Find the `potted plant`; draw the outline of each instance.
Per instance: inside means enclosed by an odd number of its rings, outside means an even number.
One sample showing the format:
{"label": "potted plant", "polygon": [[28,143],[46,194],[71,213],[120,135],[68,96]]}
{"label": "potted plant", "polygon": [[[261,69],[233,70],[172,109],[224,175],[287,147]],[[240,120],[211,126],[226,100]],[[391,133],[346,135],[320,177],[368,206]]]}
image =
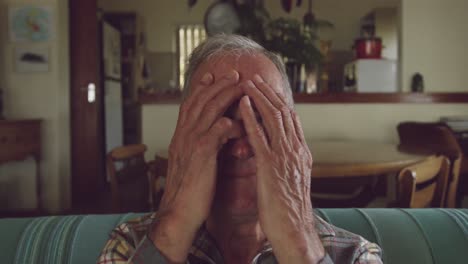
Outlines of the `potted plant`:
{"label": "potted plant", "polygon": [[265,29],[266,35],[266,41],[263,43],[266,48],[281,55],[289,61],[293,61],[307,66],[311,66],[321,60],[322,56],[319,49],[316,46],[318,37],[312,29],[303,26],[298,20],[289,18],[278,18],[270,22]]}
{"label": "potted plant", "polygon": [[[302,92],[304,89],[304,79],[301,80],[301,75],[306,75],[306,72],[310,72],[316,70],[322,59],[322,55],[319,49],[316,45],[318,41],[318,37],[313,29],[304,26],[302,23],[295,19],[287,18],[279,18],[269,22],[265,29],[266,35],[266,39],[263,45],[269,50],[278,54],[284,58],[285,64],[291,87],[296,92]],[[304,67],[306,69],[300,69]]]}
{"label": "potted plant", "polygon": [[[333,28],[333,24],[324,20],[316,20],[310,8],[310,1],[309,4],[309,11],[304,17],[303,23],[296,19],[288,18],[278,18],[270,21],[264,29],[266,35],[263,44],[267,49],[277,53],[284,58],[292,89],[297,92],[302,92],[305,90],[316,90],[316,83],[312,84],[313,80],[318,80],[319,70],[323,64],[323,62],[328,50],[323,44],[318,34],[319,29],[329,28]],[[300,77],[308,79],[309,84],[306,85],[310,88],[306,88],[305,80]]]}

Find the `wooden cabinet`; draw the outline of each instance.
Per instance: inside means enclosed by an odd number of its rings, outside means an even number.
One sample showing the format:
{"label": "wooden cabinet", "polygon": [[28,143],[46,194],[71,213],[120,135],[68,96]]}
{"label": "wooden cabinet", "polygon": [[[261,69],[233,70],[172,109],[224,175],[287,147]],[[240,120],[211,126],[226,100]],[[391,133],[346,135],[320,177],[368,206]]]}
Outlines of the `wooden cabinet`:
{"label": "wooden cabinet", "polygon": [[41,182],[40,178],[39,167],[41,156],[41,120],[0,120],[0,164],[2,164],[13,161],[20,161],[32,156],[35,160],[37,165],[36,178],[37,203],[38,210],[42,210],[41,197]]}

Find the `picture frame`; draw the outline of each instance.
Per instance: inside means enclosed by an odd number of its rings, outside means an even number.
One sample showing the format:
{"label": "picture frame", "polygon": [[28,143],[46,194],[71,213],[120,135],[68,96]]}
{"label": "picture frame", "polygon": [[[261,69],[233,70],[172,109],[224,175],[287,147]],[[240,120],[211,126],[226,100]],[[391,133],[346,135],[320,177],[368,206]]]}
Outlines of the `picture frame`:
{"label": "picture frame", "polygon": [[16,46],[14,54],[14,64],[15,72],[20,73],[42,73],[49,72],[50,68],[49,48],[41,46]]}
{"label": "picture frame", "polygon": [[10,39],[13,42],[46,42],[52,40],[55,34],[54,25],[54,10],[52,6],[44,5],[15,5],[9,6],[8,13],[8,23]]}

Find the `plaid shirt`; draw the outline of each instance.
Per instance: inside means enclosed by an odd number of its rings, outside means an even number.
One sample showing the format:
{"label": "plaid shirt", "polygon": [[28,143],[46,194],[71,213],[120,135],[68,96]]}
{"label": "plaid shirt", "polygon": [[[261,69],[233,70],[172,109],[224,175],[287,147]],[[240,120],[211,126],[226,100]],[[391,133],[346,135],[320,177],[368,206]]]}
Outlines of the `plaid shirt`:
{"label": "plaid shirt", "polygon": [[[97,262],[99,264],[121,264],[125,263],[142,264],[147,264],[151,263],[160,264],[168,262],[158,250],[148,236],[148,231],[154,222],[157,221],[157,214],[153,213],[127,222],[120,225],[111,232],[110,237],[100,255]],[[360,236],[351,233],[342,229],[332,226],[316,215],[316,229],[327,254],[321,263],[352,263],[356,264],[369,263],[382,263],[381,256],[381,251],[378,245],[371,243]],[[223,258],[210,234],[202,227],[198,232],[190,250],[187,263],[192,264],[209,264],[224,263]],[[252,262],[259,264],[270,264],[277,263],[272,250],[271,246],[267,244],[256,256]]]}

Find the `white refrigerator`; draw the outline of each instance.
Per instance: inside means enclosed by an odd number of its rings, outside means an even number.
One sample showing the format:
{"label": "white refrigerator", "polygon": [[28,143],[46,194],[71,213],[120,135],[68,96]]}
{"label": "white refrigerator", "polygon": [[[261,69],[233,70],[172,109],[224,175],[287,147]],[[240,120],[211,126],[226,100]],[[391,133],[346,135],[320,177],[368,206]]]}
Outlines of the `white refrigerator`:
{"label": "white refrigerator", "polygon": [[102,46],[104,84],[105,100],[104,98],[105,110],[105,133],[106,151],[107,153],[114,148],[123,145],[123,116],[121,69],[121,36],[119,31],[108,23],[103,21],[102,26]]}

